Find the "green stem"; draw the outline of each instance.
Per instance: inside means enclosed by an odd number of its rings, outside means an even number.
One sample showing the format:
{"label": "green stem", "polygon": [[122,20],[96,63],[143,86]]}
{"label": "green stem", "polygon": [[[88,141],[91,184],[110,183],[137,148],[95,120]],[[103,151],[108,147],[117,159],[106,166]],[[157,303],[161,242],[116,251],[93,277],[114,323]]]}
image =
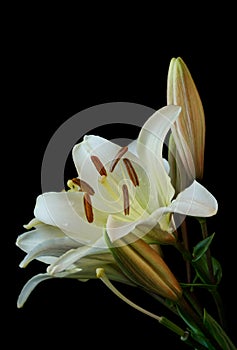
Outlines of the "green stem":
{"label": "green stem", "polygon": [[202,316],[203,312],[203,310],[198,301],[196,297],[193,292],[189,291],[185,289],[184,292],[184,294],[187,299],[193,306],[195,310],[198,314],[200,316]]}
{"label": "green stem", "polygon": [[[215,280],[213,267],[211,254],[210,247],[209,247],[206,252],[207,265],[209,273],[210,280],[212,284],[215,284],[216,282]],[[206,219],[204,218],[197,218],[200,224],[203,238],[204,239],[208,237],[208,233]]]}
{"label": "green stem", "polygon": [[217,290],[214,290],[210,291],[212,295],[217,309],[218,315],[220,322],[221,326],[225,329],[226,329],[226,324],[224,312],[224,308],[222,300],[220,295],[218,291]]}
{"label": "green stem", "polygon": [[[206,347],[205,347],[192,338],[191,338],[189,333],[188,331],[184,331],[179,327],[178,327],[172,322],[166,318],[164,317],[163,316],[159,323],[161,324],[175,333],[180,336],[180,339],[188,345],[192,347],[197,350],[206,350]],[[182,331],[182,335],[181,333],[180,331]]]}
{"label": "green stem", "polygon": [[[210,290],[211,293],[215,302],[221,326],[225,329],[225,324],[224,309],[222,301],[220,296],[217,290]],[[210,247],[209,247],[206,253],[207,265],[209,273],[210,282],[215,285],[216,284],[213,267],[211,254]],[[208,232],[206,220],[205,218],[197,218],[200,224],[202,232],[203,239],[207,238],[208,236]]]}
{"label": "green stem", "polygon": [[[183,242],[184,246],[187,251],[189,251],[189,246],[187,230],[187,225],[185,220],[184,220],[181,225],[181,230]],[[189,260],[186,260],[186,267],[187,279],[187,283],[191,283],[191,265]]]}
{"label": "green stem", "polygon": [[[207,275],[201,264],[198,263],[198,261],[193,264],[192,260],[192,256],[190,252],[186,250],[183,244],[179,241],[177,241],[174,245],[174,246],[182,255],[184,259],[190,261],[191,265],[192,263],[194,267],[197,270],[200,277],[204,283],[210,284],[213,282],[210,280],[210,276],[207,276]],[[208,289],[211,294],[213,298],[216,305],[217,310],[220,323],[223,328],[225,328],[224,311],[224,309],[222,301],[220,296],[217,290],[215,289]]]}

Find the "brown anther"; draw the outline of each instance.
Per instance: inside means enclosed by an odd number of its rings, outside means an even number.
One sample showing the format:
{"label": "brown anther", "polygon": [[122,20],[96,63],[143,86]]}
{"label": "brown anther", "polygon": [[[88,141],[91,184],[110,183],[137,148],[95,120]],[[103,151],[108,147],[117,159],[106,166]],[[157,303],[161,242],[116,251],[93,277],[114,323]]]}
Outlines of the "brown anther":
{"label": "brown anther", "polygon": [[100,160],[97,156],[91,156],[91,159],[94,165],[101,176],[107,176],[107,174],[106,170],[104,166]]}
{"label": "brown anther", "polygon": [[113,171],[115,168],[117,164],[123,155],[128,151],[128,147],[126,146],[125,146],[121,148],[116,155],[110,166],[110,172],[114,172]]}
{"label": "brown anther", "polygon": [[129,201],[129,195],[128,188],[126,184],[123,184],[122,188],[123,192],[124,206],[124,213],[125,215],[129,215],[129,208],[130,210]]}
{"label": "brown anther", "polygon": [[94,195],[95,192],[91,186],[86,182],[78,178],[74,178],[73,177],[72,182],[75,184],[79,186],[82,192],[85,192],[91,195]]}
{"label": "brown anther", "polygon": [[90,223],[92,223],[94,219],[93,212],[93,211],[90,195],[87,193],[85,193],[83,197],[84,205],[85,212],[87,220]]}
{"label": "brown anther", "polygon": [[132,182],[135,187],[138,186],[139,186],[139,180],[136,172],[130,160],[126,158],[124,158],[123,161],[125,165],[129,176]]}

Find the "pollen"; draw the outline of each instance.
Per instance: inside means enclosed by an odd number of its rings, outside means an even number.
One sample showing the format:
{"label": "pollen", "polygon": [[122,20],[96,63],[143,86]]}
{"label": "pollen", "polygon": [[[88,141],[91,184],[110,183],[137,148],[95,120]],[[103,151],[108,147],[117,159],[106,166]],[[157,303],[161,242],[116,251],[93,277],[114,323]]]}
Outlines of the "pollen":
{"label": "pollen", "polygon": [[91,156],[91,159],[94,165],[98,172],[101,176],[107,176],[107,174],[106,170],[104,166],[100,160],[97,156]]}
{"label": "pollen", "polygon": [[135,187],[138,186],[139,186],[139,181],[138,176],[130,160],[126,158],[124,158],[123,161],[125,165],[129,176],[132,182]]}
{"label": "pollen", "polygon": [[130,210],[129,201],[129,195],[128,188],[126,184],[123,184],[122,188],[123,192],[124,208],[124,215],[129,215],[129,208]]}
{"label": "pollen", "polygon": [[124,147],[123,147],[119,150],[114,159],[111,163],[110,168],[110,172],[114,172],[113,171],[115,168],[117,164],[124,154],[128,151],[128,147],[126,146]]}
{"label": "pollen", "polygon": [[94,219],[93,210],[93,209],[90,196],[88,193],[85,193],[83,198],[84,204],[85,214],[88,222],[91,223],[92,223]]}

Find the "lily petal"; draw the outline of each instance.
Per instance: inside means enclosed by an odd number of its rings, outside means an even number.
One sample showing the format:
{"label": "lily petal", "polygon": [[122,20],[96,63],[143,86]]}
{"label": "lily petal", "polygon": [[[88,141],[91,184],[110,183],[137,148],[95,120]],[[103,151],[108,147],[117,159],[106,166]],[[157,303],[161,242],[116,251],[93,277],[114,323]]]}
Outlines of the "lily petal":
{"label": "lily petal", "polygon": [[92,223],[88,223],[85,213],[85,209],[83,203],[83,192],[48,192],[37,197],[36,205],[34,211],[35,217],[46,224],[56,226],[62,230],[67,236],[78,242],[83,243],[88,245],[93,244],[103,235],[103,229],[107,216],[97,210],[94,210],[94,220]]}
{"label": "lily petal", "polygon": [[54,278],[46,273],[42,274],[42,273],[34,276],[29,280],[27,282],[22,289],[17,301],[17,307],[19,308],[23,307],[24,304],[33,290],[34,290],[39,283],[46,280]]}
{"label": "lily petal", "polygon": [[56,227],[49,225],[43,224],[41,223],[34,229],[26,232],[22,234],[17,237],[16,244],[19,248],[28,253],[29,252],[36,246],[42,243],[47,240],[60,238],[64,238],[66,236],[65,235],[61,230]]}
{"label": "lily petal", "polygon": [[52,275],[59,272],[63,271],[70,267],[76,262],[82,258],[89,255],[106,253],[109,251],[108,247],[107,247],[103,237],[101,237],[98,242],[95,243],[95,246],[91,247],[83,246],[76,249],[72,249],[68,251],[64,254],[59,257],[53,264],[48,267],[47,272]]}
{"label": "lily petal", "polygon": [[[106,229],[109,237],[112,243],[121,238],[127,235],[132,232],[134,234],[128,237],[127,242],[128,244],[128,240],[131,239],[130,243],[134,242],[134,237],[138,238],[142,238],[152,230],[156,231],[156,226],[161,222],[166,214],[172,212],[172,209],[169,207],[161,207],[154,211],[151,215],[141,218],[138,220],[128,222],[120,221],[115,217],[111,215],[108,217]],[[167,221],[167,229],[169,226],[169,222]]]}
{"label": "lily petal", "polygon": [[178,195],[176,199],[171,202],[170,209],[174,212],[179,213],[185,215],[199,217],[209,217],[215,215],[218,209],[218,204],[214,196],[203,186],[195,180],[194,180],[192,184]]}
{"label": "lily petal", "polygon": [[[111,242],[113,242],[127,235],[131,232],[133,232],[135,236],[140,237],[144,236],[159,225],[162,230],[166,233],[173,230],[174,228],[166,214],[173,213],[197,217],[208,217],[216,214],[218,206],[217,202],[213,195],[203,186],[195,180],[191,185],[178,195],[176,199],[167,207],[160,207],[147,217],[139,220],[128,222],[121,221],[112,215],[108,217],[106,228]],[[164,236],[164,240],[172,237],[169,236]]]}
{"label": "lily petal", "polygon": [[[157,194],[157,199],[155,205],[157,207],[168,206],[174,194],[174,190],[169,177],[165,169],[162,156],[164,139],[172,125],[178,117],[181,110],[181,107],[170,105],[162,108],[155,112],[147,121],[143,126],[138,137],[137,146],[137,151],[140,159],[142,159],[151,178],[152,193]],[[154,198],[151,199],[154,203]]]}
{"label": "lily petal", "polygon": [[78,243],[72,240],[68,237],[64,237],[62,238],[56,238],[48,240],[45,241],[37,245],[28,253],[20,264],[20,267],[24,267],[25,268],[32,260],[36,259],[40,261],[44,262],[48,264],[51,264],[56,261],[56,259],[67,251],[75,247],[79,248],[78,247]]}

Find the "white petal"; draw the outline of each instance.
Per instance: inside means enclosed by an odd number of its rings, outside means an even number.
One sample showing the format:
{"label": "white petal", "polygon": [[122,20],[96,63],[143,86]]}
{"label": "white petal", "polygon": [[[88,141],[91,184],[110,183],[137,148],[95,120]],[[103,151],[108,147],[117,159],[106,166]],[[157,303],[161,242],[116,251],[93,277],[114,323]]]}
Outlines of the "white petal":
{"label": "white petal", "polygon": [[28,298],[31,293],[38,284],[43,281],[49,279],[53,278],[53,276],[51,276],[45,273],[46,274],[40,274],[36,275],[29,280],[24,286],[23,289],[22,289],[17,301],[17,307],[19,308],[23,307],[24,304]]}
{"label": "white petal", "polygon": [[97,241],[103,234],[103,228],[107,215],[103,217],[103,213],[93,210],[94,214],[94,220],[92,223],[88,223],[85,214],[85,209],[83,203],[83,192],[49,192],[38,196],[34,212],[35,217],[46,224],[59,227],[65,234],[76,241],[90,245]]}
{"label": "white petal", "polygon": [[191,185],[179,194],[175,200],[171,203],[170,209],[174,212],[186,215],[198,217],[208,217],[216,214],[218,208],[218,204],[216,200],[212,194],[203,186],[195,180]]}
{"label": "white petal", "polygon": [[174,190],[164,166],[162,155],[164,141],[167,134],[172,125],[179,115],[181,108],[177,106],[170,105],[160,109],[151,116],[143,126],[138,137],[137,147],[137,151],[140,159],[142,159],[147,169],[151,176],[152,192],[157,194],[157,200],[156,207],[168,206],[174,194]]}
{"label": "white petal", "polygon": [[78,242],[74,241],[68,237],[64,237],[62,238],[58,238],[50,239],[46,240],[39,244],[34,247],[26,256],[20,264],[20,267],[24,267],[25,268],[32,260],[36,259],[40,261],[44,262],[48,264],[51,264],[57,260],[57,258],[69,250],[76,247],[78,248]]}
{"label": "white petal", "polygon": [[168,161],[164,158],[163,159],[163,164],[166,171],[168,175],[170,171],[170,166]]}
{"label": "white petal", "polygon": [[65,235],[61,230],[56,227],[48,225],[42,224],[38,224],[35,230],[28,231],[18,236],[16,241],[16,245],[24,251],[28,253],[30,251],[36,246],[47,240],[54,238],[61,238],[65,237]]}
{"label": "white petal", "polygon": [[37,226],[37,225],[42,224],[40,221],[35,218],[34,218],[27,224],[23,225],[24,228],[29,229],[30,229]]}
{"label": "white petal", "polygon": [[151,215],[147,216],[147,215],[140,219],[135,221],[126,222],[119,220],[111,215],[108,218],[106,227],[108,235],[110,239],[113,243],[117,240],[127,235],[132,232],[135,234],[131,238],[131,243],[135,236],[136,238],[145,236],[149,232],[156,227],[156,226],[166,213],[170,212],[170,207],[162,207],[154,211]]}
{"label": "white petal", "polygon": [[128,144],[128,151],[135,155],[137,157],[138,157],[137,150],[137,140],[136,140],[132,141],[132,142]]}
{"label": "white petal", "polygon": [[68,251],[57,259],[53,264],[48,267],[47,272],[52,275],[65,270],[82,258],[89,255],[96,254],[106,253],[109,251],[107,246],[102,237],[98,242],[96,242],[94,247],[88,247],[86,246],[80,247],[76,249],[72,249]]}

